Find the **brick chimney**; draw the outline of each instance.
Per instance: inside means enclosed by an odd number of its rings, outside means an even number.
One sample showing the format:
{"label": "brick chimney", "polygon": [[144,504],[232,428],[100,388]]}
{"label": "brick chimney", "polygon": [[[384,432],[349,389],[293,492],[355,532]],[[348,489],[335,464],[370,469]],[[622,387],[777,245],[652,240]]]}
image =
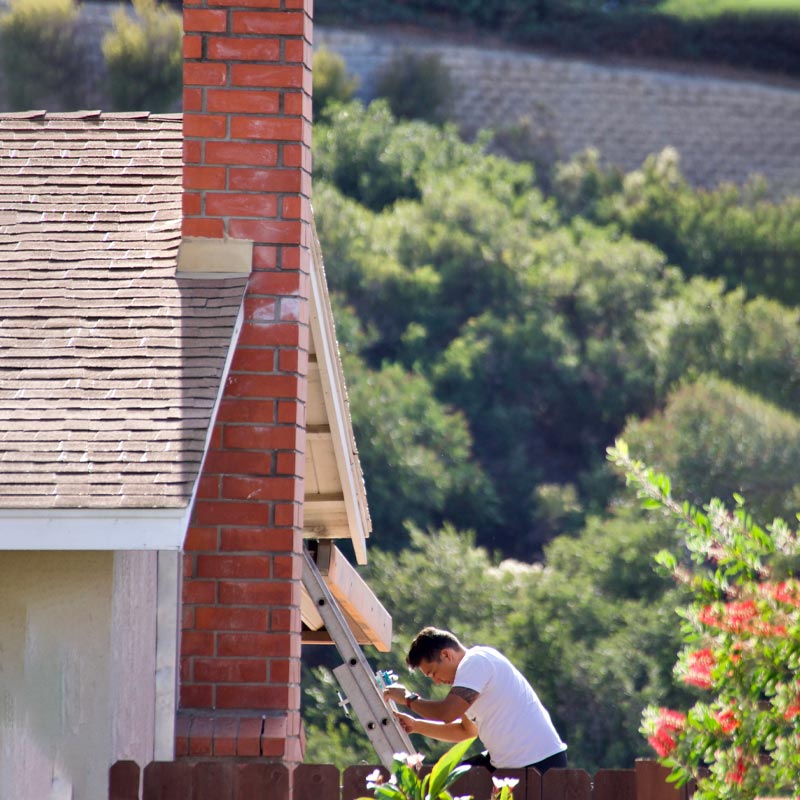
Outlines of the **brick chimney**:
{"label": "brick chimney", "polygon": [[302,533],[306,387],[309,344],[312,0],[184,0],[184,113],[183,238],[179,268],[211,273],[228,270],[250,272],[244,303],[244,317],[212,435],[185,544],[180,700],[176,739],[177,756],[265,756],[291,763],[302,761],[300,688]]}

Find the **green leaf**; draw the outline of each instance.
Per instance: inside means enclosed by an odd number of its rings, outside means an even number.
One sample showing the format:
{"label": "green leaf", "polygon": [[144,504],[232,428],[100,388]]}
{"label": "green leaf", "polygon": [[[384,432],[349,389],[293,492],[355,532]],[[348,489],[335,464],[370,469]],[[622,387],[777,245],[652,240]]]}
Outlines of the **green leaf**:
{"label": "green leaf", "polygon": [[465,769],[459,770],[458,765],[464,755],[475,740],[475,736],[454,744],[435,764],[430,775],[430,790],[427,796],[431,800],[436,800],[444,789],[455,779],[450,777],[453,772],[464,773]]}

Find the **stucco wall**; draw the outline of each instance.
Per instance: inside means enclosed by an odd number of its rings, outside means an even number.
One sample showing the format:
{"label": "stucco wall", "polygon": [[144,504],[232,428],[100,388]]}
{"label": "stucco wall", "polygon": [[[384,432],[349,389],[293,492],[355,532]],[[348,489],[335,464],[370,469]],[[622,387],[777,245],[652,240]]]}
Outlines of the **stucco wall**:
{"label": "stucco wall", "polygon": [[107,768],[118,758],[135,758],[144,764],[153,757],[153,731],[155,634],[155,553],[4,552],[0,554],[0,797],[12,800],[97,800],[107,793]]}

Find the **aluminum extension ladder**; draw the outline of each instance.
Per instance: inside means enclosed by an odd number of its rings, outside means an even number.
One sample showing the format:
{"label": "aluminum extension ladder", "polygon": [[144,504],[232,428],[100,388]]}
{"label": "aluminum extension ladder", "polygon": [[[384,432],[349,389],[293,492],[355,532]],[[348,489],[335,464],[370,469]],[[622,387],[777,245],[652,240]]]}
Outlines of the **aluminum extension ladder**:
{"label": "aluminum extension ladder", "polygon": [[341,610],[324,581],[311,554],[305,549],[304,554],[303,583],[326,627],[344,662],[332,671],[385,768],[391,768],[394,754],[399,752],[414,753],[415,749],[408,735],[402,728],[384,699],[373,671],[349,627]]}

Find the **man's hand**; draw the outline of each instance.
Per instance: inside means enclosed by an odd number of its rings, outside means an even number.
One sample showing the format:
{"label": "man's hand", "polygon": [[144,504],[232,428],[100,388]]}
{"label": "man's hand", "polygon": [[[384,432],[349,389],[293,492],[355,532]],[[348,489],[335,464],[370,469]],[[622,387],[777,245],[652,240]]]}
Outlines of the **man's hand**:
{"label": "man's hand", "polygon": [[386,702],[392,701],[401,706],[405,706],[405,699],[407,692],[406,688],[400,684],[394,684],[391,686],[383,690],[383,695]]}
{"label": "man's hand", "polygon": [[406,733],[416,733],[416,726],[418,722],[417,718],[400,712],[395,712],[395,716]]}

